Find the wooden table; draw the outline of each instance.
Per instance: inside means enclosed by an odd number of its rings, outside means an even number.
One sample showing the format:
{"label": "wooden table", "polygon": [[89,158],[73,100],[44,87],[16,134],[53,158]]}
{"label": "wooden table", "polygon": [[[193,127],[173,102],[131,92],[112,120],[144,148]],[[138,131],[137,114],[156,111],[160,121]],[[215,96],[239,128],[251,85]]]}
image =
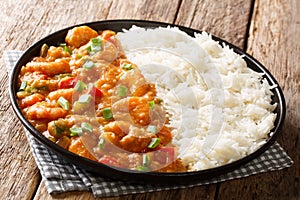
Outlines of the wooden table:
{"label": "wooden table", "polygon": [[[24,50],[34,42],[55,31],[79,23],[109,19],[141,19],[154,20],[172,23],[207,31],[230,42],[243,49],[263,63],[277,79],[284,92],[287,105],[287,114],[282,135],[279,136],[278,141],[294,161],[294,165],[288,169],[256,175],[246,178],[238,179],[221,183],[184,189],[124,196],[106,199],[300,199],[300,188],[299,184],[300,172],[300,144],[299,140],[300,126],[300,36],[300,0],[294,0],[141,0],[54,0],[50,1],[42,0],[23,1],[19,0],[0,1],[1,40],[0,45],[0,56],[6,50]],[[21,124],[14,114],[9,102],[8,85],[8,76],[2,59],[0,64],[0,124],[0,167],[0,199],[94,199],[90,192],[73,192],[52,196],[48,194],[45,187],[31,153]]]}

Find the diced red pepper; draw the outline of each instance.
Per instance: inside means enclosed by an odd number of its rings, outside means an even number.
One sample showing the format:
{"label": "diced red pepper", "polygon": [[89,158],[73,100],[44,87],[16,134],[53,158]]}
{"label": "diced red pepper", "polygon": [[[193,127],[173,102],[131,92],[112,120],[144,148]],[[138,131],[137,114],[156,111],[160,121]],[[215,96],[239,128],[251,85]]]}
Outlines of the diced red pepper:
{"label": "diced red pepper", "polygon": [[107,165],[118,167],[122,167],[122,165],[114,158],[110,156],[105,155],[99,159],[99,163],[100,162]]}
{"label": "diced red pepper", "polygon": [[155,157],[156,161],[157,161],[162,164],[169,164],[175,161],[176,157],[175,152],[175,148],[171,147],[163,147],[158,150],[153,153],[155,153]]}
{"label": "diced red pepper", "polygon": [[164,147],[159,150],[165,152],[166,152],[167,155],[170,160],[171,162],[172,160],[172,162],[176,159],[175,154],[176,153],[175,148],[171,147]]}
{"label": "diced red pepper", "polygon": [[58,84],[59,89],[63,89],[72,88],[74,87],[77,81],[77,78],[75,77],[68,77],[61,79]]}
{"label": "diced red pepper", "polygon": [[101,98],[103,95],[103,93],[101,92],[102,91],[97,88],[98,87],[92,86],[89,91],[89,94],[93,96],[91,97],[97,98]]}

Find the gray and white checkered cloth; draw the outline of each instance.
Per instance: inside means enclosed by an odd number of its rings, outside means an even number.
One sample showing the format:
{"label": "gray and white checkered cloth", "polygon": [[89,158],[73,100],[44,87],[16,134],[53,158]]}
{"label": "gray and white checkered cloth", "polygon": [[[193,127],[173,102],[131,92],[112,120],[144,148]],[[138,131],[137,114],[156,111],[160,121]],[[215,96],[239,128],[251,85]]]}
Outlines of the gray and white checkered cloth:
{"label": "gray and white checkered cloth", "polygon": [[[95,197],[103,197],[150,192],[190,187],[215,183],[238,178],[245,177],[259,173],[283,169],[284,168],[289,167],[294,163],[291,159],[277,142],[276,142],[265,152],[255,159],[237,169],[227,173],[204,181],[200,181],[197,183],[182,185],[170,186],[166,185],[144,184],[135,184],[104,178],[86,171],[62,159],[57,155],[39,143],[31,134],[26,131],[26,133],[32,152],[48,191],[50,194],[54,194],[71,191],[92,191]],[[3,56],[8,71],[11,71],[18,58],[22,55],[23,51],[6,51]]]}

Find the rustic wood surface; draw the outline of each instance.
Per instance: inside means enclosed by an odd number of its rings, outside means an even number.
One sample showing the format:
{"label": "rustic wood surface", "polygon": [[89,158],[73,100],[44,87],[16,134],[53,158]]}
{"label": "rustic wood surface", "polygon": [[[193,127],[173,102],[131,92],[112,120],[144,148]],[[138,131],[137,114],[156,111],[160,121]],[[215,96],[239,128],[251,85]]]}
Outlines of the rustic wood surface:
{"label": "rustic wood surface", "polygon": [[[279,171],[261,174],[216,184],[185,189],[130,195],[105,199],[115,200],[120,199],[300,199],[299,185],[300,171],[300,146],[299,142],[300,124],[300,65],[300,16],[299,12],[300,6],[299,0],[179,0],[133,0],[55,0],[51,1],[41,0],[24,1],[20,0],[11,0],[9,1],[0,1],[0,34],[2,39],[0,45],[0,56],[6,50],[24,50],[33,43],[52,32],[79,23],[109,19],[143,19],[154,20],[172,23],[207,31],[226,40],[247,51],[264,64],[277,79],[284,92],[287,105],[287,114],[283,132],[278,141],[284,148],[294,161],[294,165],[290,168]],[[8,76],[2,58],[0,64],[0,142],[0,199],[93,199],[93,195],[89,192],[71,192],[52,196],[48,194],[35,163],[21,125],[15,115],[9,103],[8,86]]]}

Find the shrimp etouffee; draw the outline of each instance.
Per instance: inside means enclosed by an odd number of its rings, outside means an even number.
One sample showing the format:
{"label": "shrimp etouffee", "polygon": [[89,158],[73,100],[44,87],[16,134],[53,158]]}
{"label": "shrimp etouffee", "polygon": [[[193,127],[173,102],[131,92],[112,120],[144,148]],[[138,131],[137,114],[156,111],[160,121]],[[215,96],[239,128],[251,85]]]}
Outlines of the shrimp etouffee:
{"label": "shrimp etouffee", "polygon": [[72,152],[86,158],[112,166],[134,170],[143,171],[172,172],[185,172],[186,168],[177,157],[177,149],[172,143],[172,134],[165,124],[169,121],[162,105],[162,100],[157,98],[155,84],[147,81],[136,65],[127,59],[118,40],[114,31],[106,30],[98,32],[87,26],[80,26],[69,30],[65,38],[65,42],[57,46],[49,46],[45,44],[41,47],[40,54],[21,68],[19,79],[19,90],[16,95],[18,100],[18,104],[27,120],[42,134],[51,141]]}

